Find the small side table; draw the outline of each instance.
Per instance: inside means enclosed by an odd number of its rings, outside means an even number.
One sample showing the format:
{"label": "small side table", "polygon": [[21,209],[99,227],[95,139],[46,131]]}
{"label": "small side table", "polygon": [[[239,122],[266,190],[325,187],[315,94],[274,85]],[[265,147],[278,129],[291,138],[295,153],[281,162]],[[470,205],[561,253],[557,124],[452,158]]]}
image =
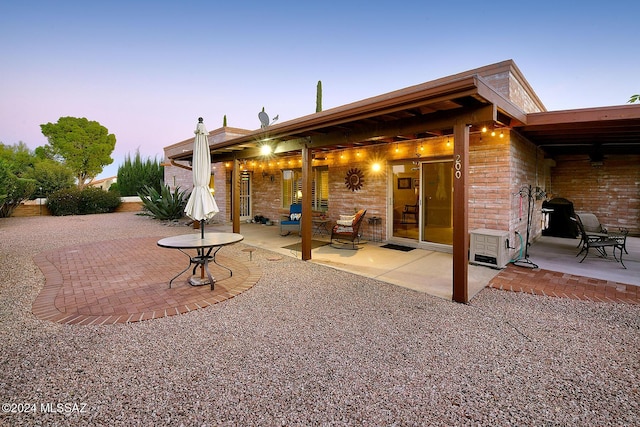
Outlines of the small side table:
{"label": "small side table", "polygon": [[312,219],[313,229],[313,231],[312,235],[323,235],[321,234],[329,235],[329,230],[327,229],[327,225],[330,221],[327,219],[323,219],[317,218],[319,219]]}
{"label": "small side table", "polygon": [[381,231],[382,218],[374,216],[368,218],[368,222],[370,230],[371,237],[371,241],[378,242],[382,241],[382,229]]}

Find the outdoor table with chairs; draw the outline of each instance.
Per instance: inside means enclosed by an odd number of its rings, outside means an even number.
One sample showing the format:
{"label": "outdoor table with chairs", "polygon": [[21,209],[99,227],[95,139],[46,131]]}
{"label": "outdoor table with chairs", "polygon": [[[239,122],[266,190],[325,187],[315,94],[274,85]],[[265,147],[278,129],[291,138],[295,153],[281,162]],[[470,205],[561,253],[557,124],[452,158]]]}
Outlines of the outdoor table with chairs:
{"label": "outdoor table with chairs", "polygon": [[[626,268],[623,262],[623,252],[626,252],[626,241],[629,230],[621,227],[619,232],[608,232],[603,229],[596,232],[587,232],[579,214],[574,217],[570,217],[575,222],[580,234],[581,240],[578,246],[582,247],[576,256],[584,255],[580,261],[581,264],[588,256],[590,248],[596,250],[596,253],[603,258],[608,258],[607,248],[611,248],[614,259],[620,263],[625,270]],[[619,260],[616,254],[616,250],[620,251]]]}

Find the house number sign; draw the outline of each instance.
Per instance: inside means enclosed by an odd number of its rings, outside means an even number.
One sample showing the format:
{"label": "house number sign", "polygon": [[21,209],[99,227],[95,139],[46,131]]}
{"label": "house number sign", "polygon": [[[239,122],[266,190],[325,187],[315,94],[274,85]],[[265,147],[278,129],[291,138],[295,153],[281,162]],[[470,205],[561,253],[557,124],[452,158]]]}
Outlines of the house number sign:
{"label": "house number sign", "polygon": [[458,154],[455,156],[454,167],[455,171],[454,174],[456,179],[460,179],[461,177],[461,171],[462,167],[461,156],[462,155]]}

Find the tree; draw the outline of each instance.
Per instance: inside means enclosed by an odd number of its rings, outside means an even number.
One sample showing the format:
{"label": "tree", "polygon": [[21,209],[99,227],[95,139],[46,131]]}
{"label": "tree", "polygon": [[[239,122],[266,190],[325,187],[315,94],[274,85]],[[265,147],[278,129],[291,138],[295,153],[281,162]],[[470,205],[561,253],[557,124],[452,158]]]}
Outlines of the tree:
{"label": "tree", "polygon": [[632,95],[629,101],[627,102],[632,103],[640,102],[640,94],[635,94],[637,95]]}
{"label": "tree", "polygon": [[135,196],[146,187],[152,188],[159,192],[161,191],[163,183],[164,169],[155,158],[153,161],[149,158],[143,162],[140,155],[139,151],[136,151],[135,159],[132,160],[129,154],[125,156],[124,164],[118,168],[117,179],[117,186],[118,190],[122,196]]}
{"label": "tree", "polygon": [[223,127],[227,127],[227,117],[228,116],[224,115],[223,120]]}
{"label": "tree", "polygon": [[17,177],[22,177],[29,169],[33,167],[36,157],[29,149],[24,142],[20,142],[15,145],[5,145],[0,142],[0,159],[6,162],[5,167],[7,167],[10,172]]}
{"label": "tree", "polygon": [[35,180],[36,184],[36,197],[47,197],[54,192],[64,189],[67,189],[74,186],[74,174],[69,168],[62,164],[53,160],[44,158],[36,161],[32,169],[25,173],[25,177]]}
{"label": "tree", "polygon": [[320,80],[319,80],[317,84],[316,104],[316,112],[321,112],[322,110],[322,84]]}
{"label": "tree", "polygon": [[79,189],[83,188],[95,178],[102,171],[103,167],[112,163],[111,154],[115,147],[116,140],[115,135],[108,133],[108,129],[95,121],[90,121],[86,118],[62,117],[55,123],[49,123],[41,125],[42,133],[49,140],[49,145],[44,147],[54,158],[61,159],[65,165],[73,171]]}

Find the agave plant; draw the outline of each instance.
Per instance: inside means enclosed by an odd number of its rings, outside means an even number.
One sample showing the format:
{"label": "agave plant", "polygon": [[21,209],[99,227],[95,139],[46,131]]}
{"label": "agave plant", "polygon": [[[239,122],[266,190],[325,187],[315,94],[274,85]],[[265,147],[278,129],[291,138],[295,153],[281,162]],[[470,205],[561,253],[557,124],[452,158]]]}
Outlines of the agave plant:
{"label": "agave plant", "polygon": [[160,193],[154,188],[147,185],[137,194],[142,199],[143,207],[142,215],[146,215],[161,220],[167,220],[180,219],[184,214],[184,209],[187,203],[188,197],[185,191],[180,191],[179,187],[172,192],[167,184],[163,186]]}

